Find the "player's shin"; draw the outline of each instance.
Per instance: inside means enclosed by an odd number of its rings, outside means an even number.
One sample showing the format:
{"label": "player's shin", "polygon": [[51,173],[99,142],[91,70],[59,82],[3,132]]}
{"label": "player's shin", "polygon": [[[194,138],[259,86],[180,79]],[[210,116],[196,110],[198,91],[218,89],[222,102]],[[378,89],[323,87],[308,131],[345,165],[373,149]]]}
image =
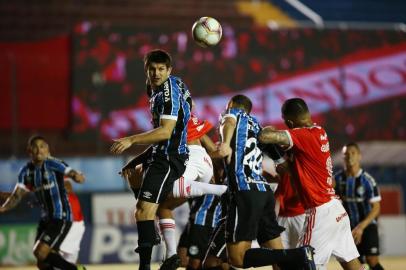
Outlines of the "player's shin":
{"label": "player's shin", "polygon": [[50,252],[45,260],[45,263],[57,268],[67,270],[75,270],[77,269],[76,265],[73,264],[69,262],[62,258],[59,254],[52,252]]}

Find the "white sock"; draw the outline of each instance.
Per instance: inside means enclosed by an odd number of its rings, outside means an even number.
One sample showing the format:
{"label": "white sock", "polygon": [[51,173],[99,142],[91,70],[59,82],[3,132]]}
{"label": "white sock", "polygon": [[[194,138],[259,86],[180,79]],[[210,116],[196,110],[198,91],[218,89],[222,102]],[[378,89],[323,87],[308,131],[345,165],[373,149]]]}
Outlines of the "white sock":
{"label": "white sock", "polygon": [[172,195],[176,198],[187,198],[196,197],[204,195],[209,194],[220,196],[227,190],[227,186],[223,185],[219,185],[199,182],[195,181],[187,181],[182,177],[174,182]]}
{"label": "white sock", "polygon": [[175,228],[175,220],[173,219],[160,219],[159,221],[161,233],[162,233],[166,247],[166,258],[168,258],[177,253],[176,250]]}

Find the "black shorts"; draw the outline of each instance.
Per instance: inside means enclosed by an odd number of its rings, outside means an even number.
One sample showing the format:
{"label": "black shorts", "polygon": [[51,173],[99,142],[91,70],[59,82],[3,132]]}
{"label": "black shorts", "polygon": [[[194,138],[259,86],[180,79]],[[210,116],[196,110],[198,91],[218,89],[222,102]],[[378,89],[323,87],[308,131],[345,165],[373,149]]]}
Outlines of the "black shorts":
{"label": "black shorts", "polygon": [[278,225],[275,212],[275,199],[272,191],[239,191],[231,194],[227,215],[226,224],[226,242],[231,243],[242,241],[252,241],[257,239],[259,244],[276,238],[280,236],[280,233],[284,231],[284,228]]}
{"label": "black shorts", "polygon": [[190,227],[190,223],[188,222],[185,227],[180,237],[178,244],[178,248],[188,248],[189,244],[189,237]]}
{"label": "black shorts", "polygon": [[139,193],[138,199],[144,201],[155,203],[160,203],[165,200],[167,196],[172,190],[174,181],[180,178],[183,174],[185,170],[186,166],[187,154],[183,155],[172,155],[154,154],[151,158],[146,164],[143,180]]}
{"label": "black shorts", "polygon": [[213,232],[213,228],[212,227],[193,224],[188,223],[181,235],[178,246],[178,248],[187,248],[187,253],[190,258],[196,259],[203,260],[205,254],[208,247],[209,241],[211,236]]}
{"label": "black shorts", "polygon": [[213,228],[208,226],[204,226],[193,224],[192,224],[190,228],[189,235],[188,252],[188,256],[191,258],[203,260],[205,254],[209,243],[209,241],[213,231]]}
{"label": "black shorts", "polygon": [[376,256],[380,254],[379,247],[379,238],[377,224],[370,224],[364,229],[362,237],[361,242],[357,247],[360,254],[360,256]]}
{"label": "black shorts", "polygon": [[225,227],[226,219],[222,218],[218,223],[212,234],[210,239],[209,242],[206,253],[205,258],[212,257],[220,258],[223,262],[227,262],[227,253],[226,249],[225,232]]}
{"label": "black shorts", "polygon": [[49,220],[41,220],[37,228],[36,243],[39,239],[39,241],[45,243],[53,249],[53,250],[58,251],[61,244],[70,230],[72,223],[71,221],[62,220],[58,219],[51,219]]}

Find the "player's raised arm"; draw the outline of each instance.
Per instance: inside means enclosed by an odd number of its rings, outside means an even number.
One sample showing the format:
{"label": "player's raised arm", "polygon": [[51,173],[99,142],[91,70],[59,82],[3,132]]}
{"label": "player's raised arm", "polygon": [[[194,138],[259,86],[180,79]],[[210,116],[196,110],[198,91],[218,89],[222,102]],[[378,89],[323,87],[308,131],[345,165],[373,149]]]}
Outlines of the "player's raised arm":
{"label": "player's raised arm", "polygon": [[0,207],[0,213],[6,212],[7,211],[13,208],[18,205],[18,204],[21,200],[29,191],[17,184],[11,194],[6,200]]}
{"label": "player's raised arm", "polygon": [[153,144],[161,141],[168,140],[171,136],[176,124],[176,120],[168,119],[161,119],[160,126],[152,130],[142,133],[114,140],[114,142],[110,149],[111,152],[115,154],[119,154],[121,153],[130,147],[135,144]]}
{"label": "player's raised arm", "polygon": [[74,180],[75,182],[79,183],[83,183],[85,180],[85,176],[81,173],[77,171],[72,169],[72,170],[69,171],[66,175]]}
{"label": "player's raised arm", "polygon": [[223,157],[231,157],[232,151],[230,144],[231,144],[231,140],[233,136],[236,126],[236,119],[232,117],[225,117],[224,121],[221,126],[222,140],[222,141],[219,147],[219,154]]}
{"label": "player's raised arm", "polygon": [[273,143],[274,144],[285,145],[289,145],[290,143],[288,134],[284,131],[277,130],[273,127],[271,126],[267,126],[260,132],[259,137],[259,141],[264,144],[269,144]]}

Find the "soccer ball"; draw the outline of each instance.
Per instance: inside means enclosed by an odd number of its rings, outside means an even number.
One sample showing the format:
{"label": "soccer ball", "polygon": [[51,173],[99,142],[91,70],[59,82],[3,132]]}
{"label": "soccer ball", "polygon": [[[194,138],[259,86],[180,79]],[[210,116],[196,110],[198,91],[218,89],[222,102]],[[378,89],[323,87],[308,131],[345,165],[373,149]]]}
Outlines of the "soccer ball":
{"label": "soccer ball", "polygon": [[216,45],[221,40],[222,34],[222,28],[220,24],[216,19],[209,17],[202,17],[197,20],[194,24],[192,28],[192,34],[193,38],[199,46],[206,48],[212,46]]}

